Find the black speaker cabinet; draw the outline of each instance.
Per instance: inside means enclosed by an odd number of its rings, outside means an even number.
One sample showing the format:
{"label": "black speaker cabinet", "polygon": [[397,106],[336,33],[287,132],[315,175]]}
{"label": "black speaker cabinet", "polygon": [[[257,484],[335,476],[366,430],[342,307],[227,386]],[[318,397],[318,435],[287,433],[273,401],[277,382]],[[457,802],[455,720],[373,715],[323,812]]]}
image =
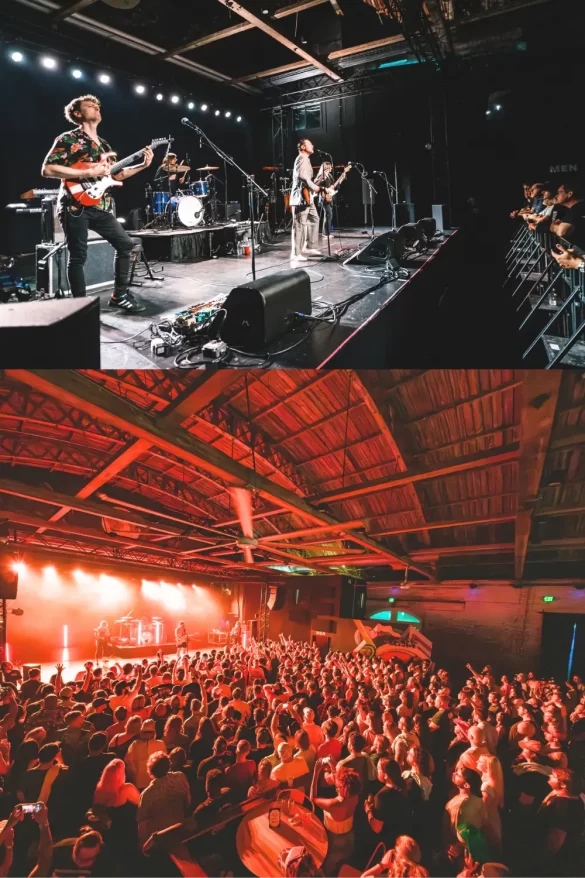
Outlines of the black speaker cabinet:
{"label": "black speaker cabinet", "polygon": [[358,619],[366,619],[366,611],[367,585],[361,581],[347,576],[342,576],[339,615],[340,618]]}
{"label": "black speaker cabinet", "polygon": [[[58,291],[65,293],[69,292],[69,285],[67,275],[68,250],[65,245],[55,254],[47,259],[49,252],[54,248],[49,244],[39,244],[36,249],[36,285],[38,290],[52,296]],[[85,269],[86,287],[87,291],[97,291],[114,286],[114,249],[105,239],[88,240],[88,251]]]}
{"label": "black speaker cabinet", "polygon": [[278,611],[283,609],[285,605],[287,593],[285,588],[281,588],[274,586],[270,586],[267,604],[269,610],[273,610]]}
{"label": "black speaker cabinet", "polygon": [[6,549],[0,549],[0,600],[13,600],[17,598],[18,582],[18,572],[13,567],[16,557],[14,553]]}
{"label": "black speaker cabinet", "polygon": [[55,368],[100,369],[100,304],[98,298],[86,297],[47,300],[22,303],[0,304],[0,368]]}
{"label": "black speaker cabinet", "polygon": [[382,234],[367,243],[365,247],[344,261],[344,265],[354,263],[374,265],[385,265],[388,260],[393,260],[394,264],[400,261],[404,253],[404,239],[399,235],[397,231],[393,230]]}
{"label": "black speaker cabinet", "polygon": [[399,227],[408,223],[415,223],[415,207],[413,203],[407,202],[399,202],[395,205],[396,211],[396,226]]}
{"label": "black speaker cabinet", "polygon": [[231,291],[225,303],[226,318],[221,331],[221,337],[228,345],[251,352],[263,353],[273,340],[286,332],[296,320],[295,311],[310,315],[312,307],[310,277],[306,271],[300,269],[285,271],[252,281]]}

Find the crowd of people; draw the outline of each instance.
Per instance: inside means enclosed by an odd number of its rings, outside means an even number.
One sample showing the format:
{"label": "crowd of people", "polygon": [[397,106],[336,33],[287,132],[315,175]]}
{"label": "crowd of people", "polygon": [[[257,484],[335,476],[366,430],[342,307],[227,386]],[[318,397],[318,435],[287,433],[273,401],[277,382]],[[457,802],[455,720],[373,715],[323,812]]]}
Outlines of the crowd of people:
{"label": "crowd of people", "polygon": [[585,190],[579,178],[574,175],[568,175],[557,182],[539,183],[524,183],[524,205],[511,213],[512,218],[518,218],[525,222],[531,230],[540,234],[549,234],[552,238],[552,247],[551,254],[561,267],[568,269],[583,269],[585,262]]}
{"label": "crowd of people", "polygon": [[[290,640],[214,649],[167,661],[162,654],[135,664],[88,663],[74,679],[60,663],[48,681],[34,668],[24,683],[18,669],[4,661],[0,694],[0,765],[1,789],[0,875],[127,876],[165,874],[156,840],[167,827],[182,825],[183,837],[197,836],[197,860],[208,875],[246,874],[232,843],[205,842],[229,810],[292,788],[322,821],[329,842],[325,861],[318,864],[307,848],[293,848],[282,856],[282,875],[340,875],[424,876],[585,875],[585,684],[575,675],[569,682],[539,679],[534,673],[497,676],[491,667],[439,669],[430,661],[401,662],[363,655],[320,652],[315,646]],[[372,856],[382,841],[385,852]]]}

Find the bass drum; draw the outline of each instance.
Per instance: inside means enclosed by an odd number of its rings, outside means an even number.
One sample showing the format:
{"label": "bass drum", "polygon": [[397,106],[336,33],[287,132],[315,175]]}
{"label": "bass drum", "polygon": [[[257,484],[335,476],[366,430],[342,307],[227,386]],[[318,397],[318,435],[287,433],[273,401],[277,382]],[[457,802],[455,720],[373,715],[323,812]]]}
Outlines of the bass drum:
{"label": "bass drum", "polygon": [[205,220],[204,214],[205,210],[205,206],[201,199],[192,195],[189,195],[179,198],[176,210],[179,223],[186,228],[193,228],[203,224]]}

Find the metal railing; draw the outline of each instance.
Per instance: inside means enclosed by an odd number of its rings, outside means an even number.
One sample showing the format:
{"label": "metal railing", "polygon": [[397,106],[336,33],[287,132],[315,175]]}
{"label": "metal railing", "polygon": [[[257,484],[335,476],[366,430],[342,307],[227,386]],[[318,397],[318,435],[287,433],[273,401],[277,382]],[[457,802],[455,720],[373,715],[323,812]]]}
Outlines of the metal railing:
{"label": "metal railing", "polygon": [[[576,250],[572,245],[547,232],[533,231],[523,225],[514,237],[506,257],[506,275],[505,286],[513,290],[511,294],[521,321],[519,327],[524,334],[531,335],[534,327],[535,335],[522,355],[523,359],[533,356],[538,345],[544,348],[547,360],[545,369],[564,362],[579,340],[585,341],[585,273],[583,265],[579,270],[562,269],[550,253],[557,242]],[[585,366],[585,351],[573,352],[572,365]]]}

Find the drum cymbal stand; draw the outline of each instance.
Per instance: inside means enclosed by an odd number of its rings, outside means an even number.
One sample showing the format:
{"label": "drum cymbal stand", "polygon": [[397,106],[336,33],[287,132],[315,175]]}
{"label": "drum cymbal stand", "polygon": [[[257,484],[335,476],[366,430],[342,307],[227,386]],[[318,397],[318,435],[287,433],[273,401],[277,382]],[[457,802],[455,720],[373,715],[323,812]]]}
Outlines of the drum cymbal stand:
{"label": "drum cymbal stand", "polygon": [[255,259],[256,255],[255,236],[254,195],[254,190],[259,190],[266,199],[268,194],[256,181],[253,176],[249,174],[240,167],[235,160],[214,143],[210,139],[201,128],[195,125],[188,118],[182,118],[182,123],[201,136],[223,161],[227,162],[244,176],[247,182],[251,229],[251,243],[252,275],[254,280],[256,280],[256,264]]}

